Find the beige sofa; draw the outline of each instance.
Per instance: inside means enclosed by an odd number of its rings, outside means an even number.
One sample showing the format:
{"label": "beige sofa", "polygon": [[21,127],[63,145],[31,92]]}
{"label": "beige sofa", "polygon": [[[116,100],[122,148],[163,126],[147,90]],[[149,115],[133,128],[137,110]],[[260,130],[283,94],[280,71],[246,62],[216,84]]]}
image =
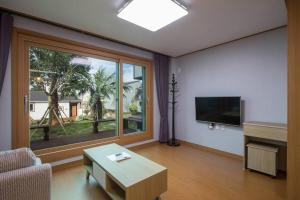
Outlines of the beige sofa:
{"label": "beige sofa", "polygon": [[10,151],[0,152],[0,200],[50,200],[51,176],[51,166],[48,164],[42,164],[39,158],[36,157],[30,149],[26,148],[19,149]]}

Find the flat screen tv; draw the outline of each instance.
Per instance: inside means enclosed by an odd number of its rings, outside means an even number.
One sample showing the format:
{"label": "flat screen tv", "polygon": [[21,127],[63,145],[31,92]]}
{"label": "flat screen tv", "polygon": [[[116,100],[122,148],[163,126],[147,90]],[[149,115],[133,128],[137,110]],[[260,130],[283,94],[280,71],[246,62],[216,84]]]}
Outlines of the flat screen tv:
{"label": "flat screen tv", "polygon": [[215,123],[224,124],[229,125],[240,126],[241,122],[241,97],[195,97],[196,115],[196,120],[201,121]]}

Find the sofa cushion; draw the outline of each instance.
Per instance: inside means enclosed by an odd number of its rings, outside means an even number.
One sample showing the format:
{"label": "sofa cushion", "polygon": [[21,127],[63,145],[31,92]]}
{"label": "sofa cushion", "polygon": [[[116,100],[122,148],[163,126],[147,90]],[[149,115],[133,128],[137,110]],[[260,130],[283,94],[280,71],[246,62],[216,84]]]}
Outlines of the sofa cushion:
{"label": "sofa cushion", "polygon": [[21,149],[12,150],[8,151],[0,152],[0,173],[1,173],[13,170],[27,167],[31,166],[35,164],[36,157],[32,151],[28,148],[19,148]]}

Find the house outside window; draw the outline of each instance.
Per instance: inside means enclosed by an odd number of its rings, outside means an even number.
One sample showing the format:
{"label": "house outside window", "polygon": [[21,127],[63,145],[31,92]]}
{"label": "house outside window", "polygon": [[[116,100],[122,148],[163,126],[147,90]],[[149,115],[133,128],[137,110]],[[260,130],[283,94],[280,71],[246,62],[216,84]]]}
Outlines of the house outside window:
{"label": "house outside window", "polygon": [[35,104],[34,103],[30,103],[30,112],[35,112]]}

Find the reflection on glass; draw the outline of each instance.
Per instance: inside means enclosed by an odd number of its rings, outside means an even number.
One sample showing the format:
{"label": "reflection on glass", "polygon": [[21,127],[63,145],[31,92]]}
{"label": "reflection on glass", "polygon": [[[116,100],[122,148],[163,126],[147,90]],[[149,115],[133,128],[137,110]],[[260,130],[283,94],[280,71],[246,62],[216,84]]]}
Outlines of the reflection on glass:
{"label": "reflection on glass", "polygon": [[122,68],[123,70],[123,126],[124,134],[136,133],[140,133],[145,131],[146,127],[145,126],[145,107],[146,103],[145,96],[145,68],[141,66],[138,66],[130,64],[123,64]]}
{"label": "reflection on glass", "polygon": [[40,149],[92,140],[116,136],[118,133],[118,107],[116,100],[118,93],[118,62],[110,61],[63,52],[51,50],[43,48],[32,47],[29,52],[30,62],[30,102],[29,106],[30,126],[30,140],[32,149]]}

